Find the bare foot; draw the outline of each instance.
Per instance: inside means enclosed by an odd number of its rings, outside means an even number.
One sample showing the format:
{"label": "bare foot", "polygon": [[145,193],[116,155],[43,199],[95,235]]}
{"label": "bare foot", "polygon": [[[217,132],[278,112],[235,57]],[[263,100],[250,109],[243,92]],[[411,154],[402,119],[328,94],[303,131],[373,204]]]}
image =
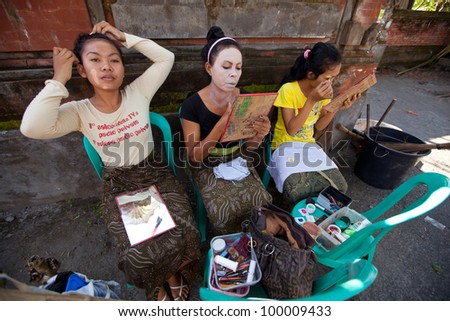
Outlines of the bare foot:
{"label": "bare foot", "polygon": [[190,289],[186,281],[182,276],[181,274],[177,272],[177,273],[167,280],[167,282],[169,285],[171,291],[172,297],[173,297],[175,301],[185,301],[187,298],[189,294]]}
{"label": "bare foot", "polygon": [[164,287],[165,286],[161,286],[157,296],[157,300],[160,301],[170,301],[171,299],[169,295],[167,293]]}

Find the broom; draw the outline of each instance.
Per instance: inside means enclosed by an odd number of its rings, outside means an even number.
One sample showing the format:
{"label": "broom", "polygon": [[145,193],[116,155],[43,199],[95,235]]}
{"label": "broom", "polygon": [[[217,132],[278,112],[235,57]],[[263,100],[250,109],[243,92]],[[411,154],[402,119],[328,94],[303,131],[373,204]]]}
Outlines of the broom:
{"label": "broom", "polygon": [[[377,142],[380,144],[391,149],[394,149],[398,151],[405,152],[417,152],[434,149],[450,149],[450,143],[434,144],[407,143],[398,142]],[[365,139],[364,136],[358,134],[348,129],[344,126],[339,123],[338,123],[335,128],[346,134],[352,138],[356,141],[360,143]]]}
{"label": "broom", "polygon": [[405,152],[417,152],[434,149],[450,149],[450,143],[434,144],[407,143],[383,142],[377,142],[380,144],[391,149],[394,149],[398,151]]}
{"label": "broom", "polygon": [[346,134],[359,143],[362,143],[364,139],[364,136],[363,136],[352,131],[351,131],[341,124],[339,122],[336,126],[336,129]]}

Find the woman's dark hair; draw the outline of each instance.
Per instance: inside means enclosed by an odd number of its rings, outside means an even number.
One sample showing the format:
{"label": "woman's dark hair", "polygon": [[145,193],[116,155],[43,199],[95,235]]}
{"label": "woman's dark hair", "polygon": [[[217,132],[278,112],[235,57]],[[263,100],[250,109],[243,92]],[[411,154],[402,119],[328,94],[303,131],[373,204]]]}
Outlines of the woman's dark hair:
{"label": "woman's dark hair", "polygon": [[77,38],[74,43],[74,47],[73,51],[76,56],[82,65],[82,51],[86,43],[92,40],[98,40],[96,39],[104,40],[110,43],[115,46],[119,53],[121,59],[123,63],[123,60],[122,51],[117,43],[105,35],[100,33],[89,34],[85,33],[81,33]]}
{"label": "woman's dark hair", "polygon": [[[223,31],[220,27],[216,26],[212,26],[209,30],[207,34],[207,44],[203,48],[201,52],[201,56],[204,62],[209,62],[212,66],[218,53],[222,50],[229,47],[234,47],[238,49],[242,54],[242,49],[239,43],[232,39],[225,39],[220,41],[216,43],[216,41],[222,38],[226,37]],[[210,53],[210,48],[214,45]],[[209,61],[207,60],[209,55]]]}
{"label": "woman's dark hair", "polygon": [[317,42],[310,51],[305,54],[307,50],[299,55],[294,64],[291,68],[289,73],[284,76],[280,86],[288,82],[296,81],[304,79],[307,77],[308,72],[312,72],[316,78],[337,64],[341,63],[342,59],[341,55],[335,46],[329,43]]}

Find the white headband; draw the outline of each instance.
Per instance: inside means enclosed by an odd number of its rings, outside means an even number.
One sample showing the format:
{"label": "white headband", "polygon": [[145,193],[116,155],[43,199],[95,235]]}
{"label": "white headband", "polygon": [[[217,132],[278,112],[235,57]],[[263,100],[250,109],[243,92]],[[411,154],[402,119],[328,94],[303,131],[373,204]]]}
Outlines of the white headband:
{"label": "white headband", "polygon": [[208,52],[207,59],[208,64],[210,61],[210,55],[212,50],[215,46],[215,45],[221,41],[225,40],[229,39],[227,40],[231,40],[235,42],[236,42],[236,40],[230,37],[224,37],[217,39],[211,46]]}

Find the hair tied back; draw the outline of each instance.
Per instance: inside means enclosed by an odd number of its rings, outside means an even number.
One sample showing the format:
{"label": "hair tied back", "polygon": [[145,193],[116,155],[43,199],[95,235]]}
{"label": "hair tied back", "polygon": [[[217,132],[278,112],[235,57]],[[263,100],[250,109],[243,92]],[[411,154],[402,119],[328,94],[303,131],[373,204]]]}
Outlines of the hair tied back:
{"label": "hair tied back", "polygon": [[308,59],[309,53],[312,51],[309,49],[307,49],[304,53],[303,55],[305,59]]}

